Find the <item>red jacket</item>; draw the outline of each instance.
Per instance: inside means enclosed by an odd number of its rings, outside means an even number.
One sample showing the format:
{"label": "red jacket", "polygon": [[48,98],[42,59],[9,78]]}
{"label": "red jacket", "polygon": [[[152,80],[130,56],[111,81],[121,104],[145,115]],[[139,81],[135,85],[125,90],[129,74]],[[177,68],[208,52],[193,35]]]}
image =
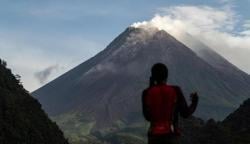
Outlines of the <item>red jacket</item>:
{"label": "red jacket", "polygon": [[146,120],[148,120],[151,124],[149,131],[149,133],[154,134],[177,134],[179,133],[178,126],[178,116],[180,115],[185,118],[189,116],[194,112],[196,108],[198,103],[198,99],[193,100],[191,105],[189,107],[182,93],[181,89],[177,86],[172,86],[165,84],[159,84],[154,86],[153,86],[143,91],[142,99],[143,109],[143,113]]}

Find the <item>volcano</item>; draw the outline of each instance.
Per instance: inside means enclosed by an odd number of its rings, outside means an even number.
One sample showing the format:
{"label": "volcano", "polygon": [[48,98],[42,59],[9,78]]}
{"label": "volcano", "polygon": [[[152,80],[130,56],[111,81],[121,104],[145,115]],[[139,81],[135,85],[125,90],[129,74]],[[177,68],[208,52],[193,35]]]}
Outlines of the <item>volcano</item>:
{"label": "volcano", "polygon": [[234,110],[246,99],[250,97],[250,79],[248,75],[240,70],[214,51],[201,42],[190,36],[188,40],[182,43],[165,31],[154,28],[139,28],[129,27],[109,44],[103,51],[44,86],[32,93],[33,96],[37,98],[42,105],[45,111],[52,117],[60,117],[57,119],[60,124],[62,115],[80,115],[82,119],[76,119],[80,123],[84,123],[89,120],[88,126],[92,128],[104,128],[118,123],[122,125],[142,121],[141,98],[141,94],[144,88],[148,87],[150,72],[152,65],[159,62],[166,64],[169,70],[168,84],[179,85],[182,89],[188,101],[189,95],[192,91],[197,91],[200,97],[200,102],[195,115],[204,119],[213,118],[219,120],[224,119],[228,114]]}

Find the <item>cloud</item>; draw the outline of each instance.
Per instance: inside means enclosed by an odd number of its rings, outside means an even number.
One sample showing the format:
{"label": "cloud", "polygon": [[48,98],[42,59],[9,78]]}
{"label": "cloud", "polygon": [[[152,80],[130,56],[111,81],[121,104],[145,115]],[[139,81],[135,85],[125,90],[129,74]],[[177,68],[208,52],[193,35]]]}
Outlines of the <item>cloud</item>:
{"label": "cloud", "polygon": [[116,73],[116,65],[112,62],[108,61],[104,61],[106,62],[103,62],[95,66],[89,70],[85,73],[84,74],[83,76],[87,76],[86,75],[98,73],[98,72],[105,73],[107,72]]}
{"label": "cloud", "polygon": [[44,35],[18,31],[2,29],[0,31],[0,58],[1,58],[7,61],[9,68],[12,68],[13,73],[21,75],[21,79],[25,88],[30,91],[32,91],[42,86],[43,84],[36,80],[35,73],[56,64],[60,64],[60,68],[52,72],[45,83],[57,77],[62,74],[86,60],[90,57],[97,53],[102,48],[102,44],[95,42],[80,35],[59,35],[61,36],[53,35]]}
{"label": "cloud", "polygon": [[49,77],[53,72],[58,70],[59,69],[59,65],[57,64],[55,65],[53,65],[48,67],[41,71],[35,73],[35,76],[42,85],[43,83],[44,85],[45,81],[46,83]]}
{"label": "cloud", "polygon": [[250,29],[250,20],[246,20],[244,24],[243,25],[244,28],[249,29]]}
{"label": "cloud", "polygon": [[110,15],[113,12],[108,9],[98,8],[91,5],[90,4],[83,1],[75,2],[64,1],[63,3],[60,1],[51,1],[46,4],[34,6],[26,10],[27,14],[31,16],[39,18],[52,19],[70,20],[74,20],[88,16],[97,17],[101,17]]}
{"label": "cloud", "polygon": [[250,36],[250,20],[246,20],[243,25],[243,31],[239,33],[242,35],[245,36]]}
{"label": "cloud", "polygon": [[190,33],[195,34],[203,32],[208,32],[212,30],[217,30],[230,31],[232,30],[235,23],[235,15],[232,11],[226,10],[221,10],[206,6],[174,6],[176,7],[160,8],[159,11],[161,11],[157,14],[155,16],[152,20],[148,21],[141,22],[135,23],[132,26],[136,27],[151,26],[157,27],[159,29],[177,33],[181,31],[186,31]]}
{"label": "cloud", "polygon": [[227,3],[235,1],[236,0],[219,0],[219,2],[223,3]]}
{"label": "cloud", "polygon": [[[238,67],[247,72],[250,73],[250,63],[249,65],[250,57],[250,44],[249,25],[249,21],[245,21],[244,25],[239,25],[240,17],[232,8],[228,7],[219,8],[215,8],[207,6],[172,6],[174,7],[160,8],[154,18],[149,21],[139,22],[132,24],[133,27],[155,27],[161,30],[165,30],[175,37],[181,41],[184,33],[188,33],[204,43],[216,51]],[[235,30],[240,27],[245,30],[238,32]]]}

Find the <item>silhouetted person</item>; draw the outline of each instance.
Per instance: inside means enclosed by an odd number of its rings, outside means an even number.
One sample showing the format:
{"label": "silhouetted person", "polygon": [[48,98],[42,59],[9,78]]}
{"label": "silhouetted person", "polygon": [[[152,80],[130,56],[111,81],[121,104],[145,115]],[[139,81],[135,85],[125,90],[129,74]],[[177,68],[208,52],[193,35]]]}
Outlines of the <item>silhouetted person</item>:
{"label": "silhouetted person", "polygon": [[168,70],[165,65],[161,63],[157,63],[152,67],[151,71],[150,84],[149,88],[145,89],[143,92],[142,98],[143,110],[143,114],[146,120],[150,122],[150,127],[148,133],[148,144],[174,144],[178,143],[178,137],[180,136],[180,132],[178,126],[178,117],[179,115],[186,118],[192,114],[195,110],[197,106],[198,102],[198,97],[197,93],[190,94],[192,102],[190,106],[188,106],[180,88],[181,87],[168,85],[166,82],[168,77]]}

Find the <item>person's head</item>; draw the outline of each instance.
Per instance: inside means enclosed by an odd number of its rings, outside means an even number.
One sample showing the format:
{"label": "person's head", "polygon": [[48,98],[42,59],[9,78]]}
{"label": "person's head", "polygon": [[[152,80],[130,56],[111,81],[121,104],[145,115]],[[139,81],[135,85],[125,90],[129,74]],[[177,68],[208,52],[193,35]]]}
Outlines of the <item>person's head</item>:
{"label": "person's head", "polygon": [[155,84],[157,84],[162,83],[167,81],[168,75],[168,71],[167,66],[161,63],[157,63],[153,65],[151,69],[150,85],[151,86]]}

